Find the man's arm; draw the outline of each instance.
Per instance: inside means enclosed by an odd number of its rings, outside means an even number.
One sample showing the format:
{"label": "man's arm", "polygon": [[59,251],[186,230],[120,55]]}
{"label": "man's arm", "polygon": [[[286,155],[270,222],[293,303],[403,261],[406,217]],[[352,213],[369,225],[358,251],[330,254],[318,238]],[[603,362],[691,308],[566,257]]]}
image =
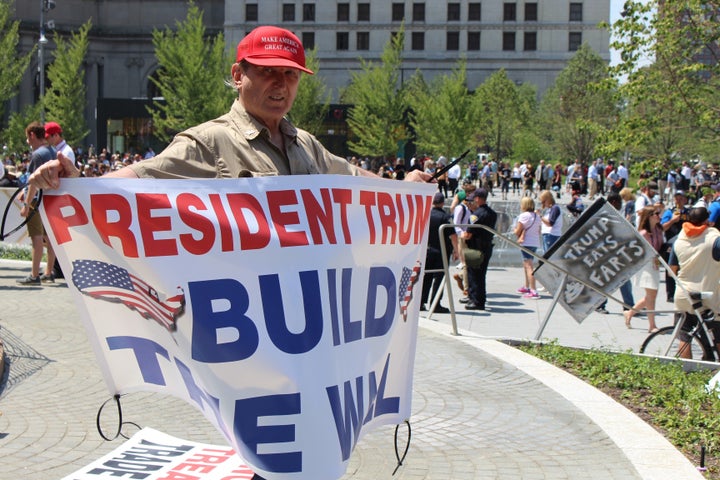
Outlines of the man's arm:
{"label": "man's arm", "polygon": [[[30,187],[41,189],[58,189],[60,178],[75,178],[80,176],[80,171],[75,166],[73,161],[59,151],[58,158],[45,163],[33,172],[28,181]],[[123,168],[114,171],[104,176],[111,178],[138,178],[134,171],[129,168]]]}

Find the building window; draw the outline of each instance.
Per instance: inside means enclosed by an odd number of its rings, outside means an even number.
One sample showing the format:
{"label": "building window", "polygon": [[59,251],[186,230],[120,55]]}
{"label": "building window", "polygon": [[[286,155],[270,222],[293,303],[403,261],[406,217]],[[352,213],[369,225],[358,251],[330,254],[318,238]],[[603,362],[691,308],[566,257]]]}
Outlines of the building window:
{"label": "building window", "polygon": [[448,3],[447,8],[447,21],[460,21],[460,3]]}
{"label": "building window", "polygon": [[503,21],[516,21],[517,18],[516,3],[503,3]]}
{"label": "building window", "polygon": [[538,12],[537,8],[538,4],[536,3],[525,3],[525,21],[537,21],[538,19]]}
{"label": "building window", "polygon": [[468,45],[467,49],[470,51],[479,51],[480,49],[480,32],[468,32]]}
{"label": "building window", "polygon": [[459,51],[459,40],[460,34],[456,30],[452,32],[447,32],[446,37],[446,49],[449,51]]}
{"label": "building window", "polygon": [[405,7],[404,3],[393,3],[392,6],[392,21],[399,22],[399,21],[403,21],[405,14],[405,10],[404,12]]}
{"label": "building window", "polygon": [[246,4],[245,13],[245,18],[247,22],[258,22],[258,3],[250,3]]}
{"label": "building window", "polygon": [[569,21],[576,21],[580,22],[583,21],[583,3],[570,3]]}
{"label": "building window", "polygon": [[413,3],[413,21],[416,22],[424,22],[425,20],[425,3]]}
{"label": "building window", "polygon": [[524,51],[537,51],[537,32],[524,32]]}
{"label": "building window", "polygon": [[336,50],[349,50],[349,32],[336,32]]}
{"label": "building window", "polygon": [[412,32],[412,39],[411,46],[412,50],[416,50],[419,51],[424,50],[424,32]]}
{"label": "building window", "polygon": [[288,22],[294,22],[295,20],[295,5],[286,3],[284,5],[283,3],[282,15],[283,21]]}
{"label": "building window", "polygon": [[350,3],[338,3],[337,8],[337,21],[342,22],[349,22]]}
{"label": "building window", "polygon": [[358,3],[357,8],[358,8],[357,15],[357,20],[360,21],[370,21],[370,3]]}
{"label": "building window", "polygon": [[569,32],[569,51],[577,51],[580,47],[582,43],[582,32]]}
{"label": "building window", "polygon": [[468,3],[468,21],[481,21],[481,3],[477,2],[478,3]]}
{"label": "building window", "polygon": [[312,50],[315,46],[315,33],[313,32],[303,32],[302,35],[302,41],[303,47],[307,50]]}
{"label": "building window", "polygon": [[515,46],[516,32],[503,32],[503,51],[515,51]]}
{"label": "building window", "polygon": [[365,50],[365,51],[369,50],[369,32],[357,32],[356,37],[356,44],[357,42],[356,49],[359,50]]}
{"label": "building window", "polygon": [[315,20],[315,6],[314,2],[313,4],[307,3],[309,4],[303,4],[303,21],[312,22],[316,21]]}

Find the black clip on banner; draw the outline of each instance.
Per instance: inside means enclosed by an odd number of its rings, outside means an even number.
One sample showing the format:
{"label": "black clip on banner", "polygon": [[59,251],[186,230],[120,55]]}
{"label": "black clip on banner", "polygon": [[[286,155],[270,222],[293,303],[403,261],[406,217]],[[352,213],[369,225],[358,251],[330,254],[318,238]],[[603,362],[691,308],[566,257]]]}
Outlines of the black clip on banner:
{"label": "black clip on banner", "polygon": [[469,149],[462,154],[454,160],[452,161],[447,165],[436,172],[432,177],[433,179],[437,179],[455,165],[459,163],[470,151]]}
{"label": "black clip on banner", "polygon": [[3,241],[11,235],[18,231],[27,224],[27,223],[36,213],[42,199],[42,190],[38,191],[34,208],[31,209],[28,215],[22,223],[7,233],[5,231],[7,218],[9,211],[18,195],[23,191],[24,187],[19,187],[10,198],[3,213],[1,222],[0,223],[0,241]]}

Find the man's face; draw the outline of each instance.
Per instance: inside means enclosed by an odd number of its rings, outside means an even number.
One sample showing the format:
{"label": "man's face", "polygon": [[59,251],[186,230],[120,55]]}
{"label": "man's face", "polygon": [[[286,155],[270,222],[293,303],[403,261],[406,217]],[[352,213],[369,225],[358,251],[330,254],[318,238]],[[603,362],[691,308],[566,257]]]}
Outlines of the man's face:
{"label": "man's face", "polygon": [[290,110],[296,97],[300,73],[297,69],[285,67],[266,67],[250,65],[245,72],[237,63],[233,68],[233,76],[239,84],[240,98],[244,106],[249,113],[269,127],[277,125]]}
{"label": "man's face", "polygon": [[684,207],[687,203],[687,201],[688,201],[686,197],[682,195],[676,195],[675,198],[675,202],[680,208]]}
{"label": "man's face", "polygon": [[56,144],[60,143],[61,139],[59,134],[51,134],[53,135],[46,136],[46,138],[49,144],[53,146],[58,145]]}

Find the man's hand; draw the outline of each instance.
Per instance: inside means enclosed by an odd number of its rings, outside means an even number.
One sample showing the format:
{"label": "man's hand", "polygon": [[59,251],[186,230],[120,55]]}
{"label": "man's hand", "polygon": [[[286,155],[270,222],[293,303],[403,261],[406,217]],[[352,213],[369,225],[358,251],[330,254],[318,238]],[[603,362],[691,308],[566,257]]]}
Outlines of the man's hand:
{"label": "man's hand", "polygon": [[404,181],[416,182],[425,183],[437,183],[436,179],[432,179],[432,174],[424,172],[420,170],[412,170],[406,174]]}
{"label": "man's hand", "polygon": [[67,157],[58,151],[58,158],[45,163],[33,172],[29,179],[29,184],[39,189],[57,189],[59,186],[59,178],[74,178],[80,176],[80,172],[75,166],[72,160]]}

